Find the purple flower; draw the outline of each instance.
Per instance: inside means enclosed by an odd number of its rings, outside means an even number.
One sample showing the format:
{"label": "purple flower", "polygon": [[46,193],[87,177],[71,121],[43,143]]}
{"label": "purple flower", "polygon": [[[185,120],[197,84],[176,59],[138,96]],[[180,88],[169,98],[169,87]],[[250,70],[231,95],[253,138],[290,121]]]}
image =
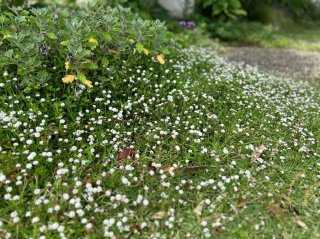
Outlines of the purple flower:
{"label": "purple flower", "polygon": [[196,23],[193,21],[188,21],[187,24],[187,26],[191,28],[196,26]]}
{"label": "purple flower", "polygon": [[187,26],[187,22],[183,21],[180,21],[179,24],[182,28],[183,27]]}
{"label": "purple flower", "polygon": [[184,28],[184,27],[188,28],[192,28],[196,26],[196,23],[193,21],[180,21],[179,24],[180,26]]}

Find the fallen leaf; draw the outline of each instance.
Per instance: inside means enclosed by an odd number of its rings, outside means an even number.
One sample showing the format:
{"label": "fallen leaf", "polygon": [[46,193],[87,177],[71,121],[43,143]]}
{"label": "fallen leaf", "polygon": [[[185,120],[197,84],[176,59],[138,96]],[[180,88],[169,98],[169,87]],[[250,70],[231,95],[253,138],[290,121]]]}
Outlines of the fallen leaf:
{"label": "fallen leaf", "polygon": [[158,54],[156,58],[157,60],[160,64],[165,64],[164,55],[163,54],[159,54],[159,56]]}
{"label": "fallen leaf", "polygon": [[149,55],[149,53],[150,53],[148,49],[144,48],[143,50],[145,55]]}
{"label": "fallen leaf", "polygon": [[204,205],[204,202],[202,201],[194,208],[194,212],[197,216],[201,216]]}
{"label": "fallen leaf", "polygon": [[93,87],[92,83],[93,82],[89,80],[85,80],[84,83],[88,88],[92,88]]}
{"label": "fallen leaf", "polygon": [[165,217],[166,213],[167,212],[161,211],[157,212],[152,216],[152,219],[157,219],[155,220],[163,219]]}
{"label": "fallen leaf", "polygon": [[62,79],[63,83],[65,83],[67,84],[73,82],[75,78],[75,75],[67,75]]}
{"label": "fallen leaf", "polygon": [[308,202],[310,198],[314,193],[314,189],[312,188],[308,188],[308,189],[304,191],[304,199],[302,204],[304,207],[307,206]]}
{"label": "fallen leaf", "polygon": [[276,203],[278,204],[270,204],[268,208],[268,211],[272,214],[276,216],[280,215],[282,213],[282,209],[280,205],[281,204]]}
{"label": "fallen leaf", "polygon": [[128,157],[129,158],[134,161],[135,159],[135,150],[132,148],[125,148],[119,153],[118,158],[118,166],[124,166],[125,161]]}
{"label": "fallen leaf", "polygon": [[280,145],[279,141],[272,150],[271,155],[273,158],[279,151]]}
{"label": "fallen leaf", "polygon": [[65,63],[65,68],[67,71],[70,67],[70,63],[71,62],[67,61]]}
{"label": "fallen leaf", "polygon": [[115,49],[110,49],[109,51],[114,54],[118,54],[118,51]]}
{"label": "fallen leaf", "polygon": [[172,167],[173,166],[164,166],[162,169],[164,173],[168,173]]}
{"label": "fallen leaf", "polygon": [[260,146],[254,149],[254,151],[253,151],[251,156],[252,160],[256,160],[260,158],[260,157],[263,153],[263,152],[267,150],[267,149],[268,148],[263,145]]}
{"label": "fallen leaf", "polygon": [[[142,229],[140,225],[138,224],[132,224],[129,226],[139,232],[142,232]],[[127,237],[130,238],[132,237]]]}
{"label": "fallen leaf", "polygon": [[156,167],[154,166],[153,165],[154,162],[153,161],[149,161],[147,167],[148,165],[148,169],[151,171],[156,172]]}
{"label": "fallen leaf", "polygon": [[299,226],[305,230],[308,230],[308,228],[306,224],[302,221],[300,220],[296,220],[296,222]]}
{"label": "fallen leaf", "polygon": [[244,208],[247,204],[248,201],[246,197],[241,197],[239,202],[237,206],[235,207],[240,208]]}

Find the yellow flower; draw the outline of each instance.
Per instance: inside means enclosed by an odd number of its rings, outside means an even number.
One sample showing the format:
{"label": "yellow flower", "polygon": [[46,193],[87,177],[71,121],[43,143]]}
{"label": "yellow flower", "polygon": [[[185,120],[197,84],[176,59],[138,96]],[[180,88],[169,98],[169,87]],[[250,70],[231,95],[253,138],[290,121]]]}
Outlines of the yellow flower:
{"label": "yellow flower", "polygon": [[67,83],[65,84],[73,82],[75,79],[75,75],[67,75],[62,79],[63,83]]}
{"label": "yellow flower", "polygon": [[70,67],[70,62],[68,60],[66,63],[65,61],[65,67],[67,71]]}
{"label": "yellow flower", "polygon": [[96,38],[91,38],[88,40],[91,44],[92,43],[98,44],[98,42]]}
{"label": "yellow flower", "polygon": [[9,33],[4,33],[3,39],[10,38],[13,36]]}
{"label": "yellow flower", "polygon": [[145,55],[149,55],[149,53],[150,53],[148,49],[144,48],[143,50]]}
{"label": "yellow flower", "polygon": [[165,55],[161,54],[159,56],[158,54],[156,58],[157,60],[160,64],[164,64],[165,63],[164,56]]}
{"label": "yellow flower", "polygon": [[93,50],[97,47],[98,43],[97,39],[95,38],[89,38],[88,42],[92,43],[95,45],[91,47],[91,50]]}
{"label": "yellow flower", "polygon": [[92,88],[93,86],[91,81],[90,80],[86,80],[83,82],[88,88]]}

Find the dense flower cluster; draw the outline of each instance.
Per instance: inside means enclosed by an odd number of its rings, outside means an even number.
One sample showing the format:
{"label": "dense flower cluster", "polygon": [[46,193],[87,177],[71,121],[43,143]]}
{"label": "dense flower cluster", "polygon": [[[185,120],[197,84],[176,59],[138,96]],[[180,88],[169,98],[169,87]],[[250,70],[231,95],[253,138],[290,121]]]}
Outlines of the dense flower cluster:
{"label": "dense flower cluster", "polygon": [[[290,200],[290,195],[302,193],[319,178],[319,153],[317,146],[319,110],[319,95],[307,84],[259,73],[256,69],[229,64],[207,49],[190,48],[167,60],[164,66],[155,63],[148,66],[140,65],[133,67],[123,64],[122,89],[115,92],[112,88],[99,87],[104,83],[95,79],[94,96],[90,89],[79,89],[75,84],[69,98],[61,98],[58,92],[53,93],[42,91],[25,94],[14,94],[15,79],[6,74],[1,75],[0,100],[0,203],[0,234],[2,238],[171,238],[210,238],[227,233],[241,233],[241,227],[249,227],[250,236],[270,229],[267,205]],[[312,188],[315,196],[308,198],[305,214],[319,216],[319,188]],[[245,214],[250,208],[250,200],[259,202],[255,211]],[[229,225],[238,225],[232,228],[240,231],[231,231]],[[285,194],[287,199],[278,199]],[[116,77],[110,73],[109,79]]]}

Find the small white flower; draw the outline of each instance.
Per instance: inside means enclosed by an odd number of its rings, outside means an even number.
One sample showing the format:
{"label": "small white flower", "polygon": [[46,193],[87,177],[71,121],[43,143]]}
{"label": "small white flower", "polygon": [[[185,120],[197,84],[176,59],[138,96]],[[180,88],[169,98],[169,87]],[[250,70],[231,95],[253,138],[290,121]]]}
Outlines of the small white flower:
{"label": "small white flower", "polygon": [[6,176],[2,173],[0,173],[0,182],[4,182],[6,180]]}
{"label": "small white flower", "polygon": [[224,154],[228,154],[229,152],[230,151],[226,148],[224,148],[223,151]]}
{"label": "small white flower", "polygon": [[32,223],[36,223],[40,221],[39,217],[36,217],[32,218]]}
{"label": "small white flower", "polygon": [[146,206],[150,205],[149,204],[149,201],[146,199],[143,200],[143,205]]}
{"label": "small white flower", "polygon": [[35,152],[31,152],[28,156],[27,158],[29,161],[34,159],[35,158],[37,154]]}

